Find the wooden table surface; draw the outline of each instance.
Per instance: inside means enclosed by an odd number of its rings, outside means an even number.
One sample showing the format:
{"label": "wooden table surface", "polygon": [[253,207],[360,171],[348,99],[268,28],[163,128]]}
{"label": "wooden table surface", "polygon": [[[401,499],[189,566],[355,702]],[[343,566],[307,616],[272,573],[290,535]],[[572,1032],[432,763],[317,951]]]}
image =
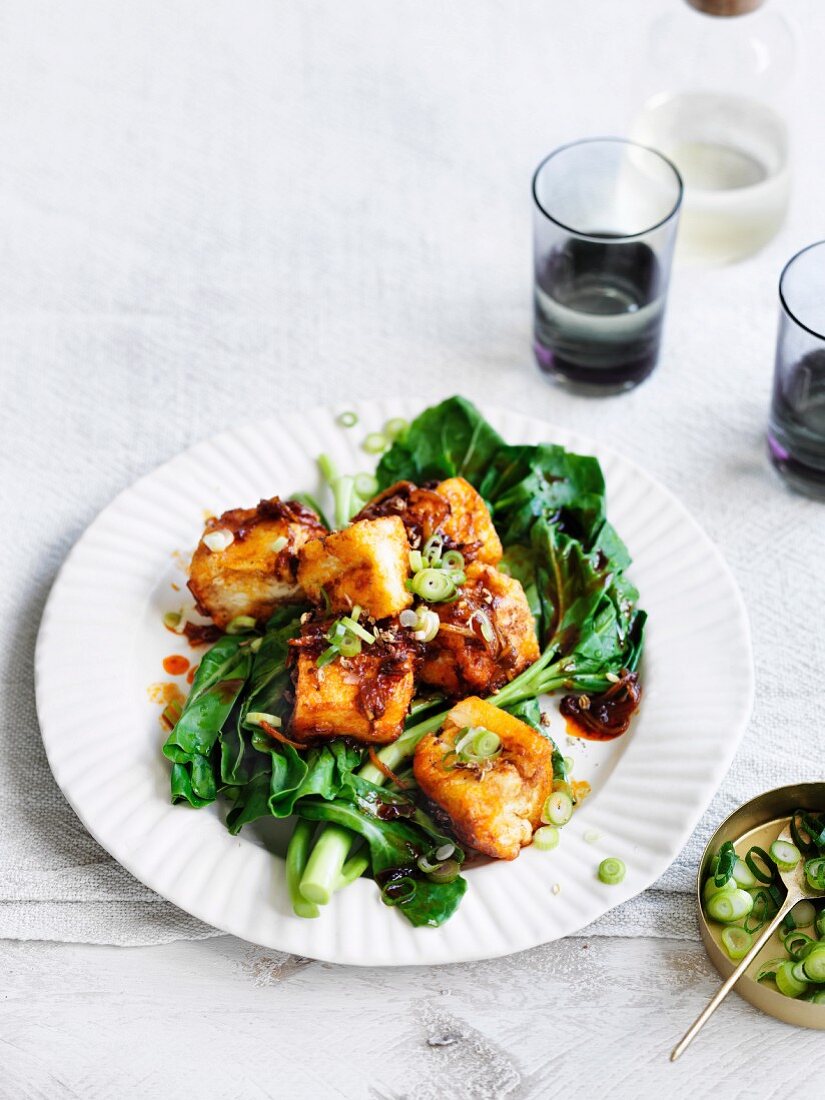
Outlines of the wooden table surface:
{"label": "wooden table surface", "polygon": [[131,948],[7,941],[0,943],[0,1099],[13,1100],[198,1098],[202,1100],[346,1098],[350,1100],[487,1100],[562,1097],[566,1099],[723,1096],[770,1100],[818,1093],[812,1075],[824,1048],[821,1032],[795,1030],[764,1016],[733,995],[680,1063],[670,1064],[667,1053],[715,987],[717,978],[700,943],[650,938],[572,938],[503,959],[458,966],[397,969],[346,968],[273,952],[227,936],[204,941]]}

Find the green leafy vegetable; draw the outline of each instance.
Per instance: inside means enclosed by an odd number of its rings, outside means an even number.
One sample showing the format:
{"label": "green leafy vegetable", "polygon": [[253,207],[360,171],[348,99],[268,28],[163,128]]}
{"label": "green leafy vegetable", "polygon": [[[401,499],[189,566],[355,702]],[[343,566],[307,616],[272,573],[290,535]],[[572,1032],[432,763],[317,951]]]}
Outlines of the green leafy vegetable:
{"label": "green leafy vegetable", "polygon": [[200,807],[215,800],[217,790],[210,757],[225,723],[249,676],[253,656],[248,643],[236,636],[226,636],[217,642],[201,661],[188,698],[180,717],[163,746],[163,754],[173,762],[171,778],[172,801],[184,800],[194,807]]}
{"label": "green leafy vegetable", "polygon": [[420,484],[429,480],[461,476],[475,485],[479,485],[497,452],[505,448],[505,443],[469,401],[460,397],[454,397],[423,411],[400,435],[381,459],[376,474],[380,491],[399,480],[409,480]]}
{"label": "green leafy vegetable", "polygon": [[[305,819],[328,822],[345,827],[363,838],[369,847],[372,871],[388,904],[395,904],[412,925],[438,927],[454,913],[467,887],[466,880],[459,876],[447,883],[434,882],[417,867],[417,861],[431,850],[434,836],[442,842],[449,839],[421,827],[420,810],[411,820],[404,817],[386,818],[378,817],[378,807],[386,804],[380,800],[371,801],[362,797],[356,802],[340,800],[322,802],[306,799],[297,808],[298,814]],[[403,881],[408,887],[396,901],[391,886]]]}

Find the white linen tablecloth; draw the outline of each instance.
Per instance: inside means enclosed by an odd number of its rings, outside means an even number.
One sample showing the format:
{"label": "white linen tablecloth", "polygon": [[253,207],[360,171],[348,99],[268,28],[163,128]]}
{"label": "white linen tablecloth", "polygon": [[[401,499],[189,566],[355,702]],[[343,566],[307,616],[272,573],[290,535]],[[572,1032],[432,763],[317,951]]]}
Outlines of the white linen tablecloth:
{"label": "white linen tablecloth", "polygon": [[[823,69],[803,64],[796,104],[796,191],[788,225],[763,254],[732,268],[674,272],[663,356],[657,375],[630,395],[596,400],[570,396],[539,379],[530,352],[530,174],[542,155],[565,140],[625,128],[643,55],[645,23],[667,0],[592,0],[588,3],[406,0],[236,0],[53,4],[11,0],[0,15],[0,394],[3,529],[0,538],[0,936],[134,944],[213,934],[130,878],[86,833],[53,783],[40,740],[33,701],[32,654],[39,617],[57,569],[73,541],[116,492],[193,441],[261,414],[291,415],[306,406],[394,392],[432,400],[458,391],[596,434],[646,467],[683,500],[724,552],[744,592],[753,627],[758,688],[754,716],[731,771],[689,845],[652,891],[599,920],[592,933],[694,936],[690,890],[700,847],[716,823],[740,801],[779,783],[823,777],[825,507],[788,493],[770,472],[762,453],[777,313],[776,282],[785,258],[825,232],[821,201]],[[787,2],[813,45],[825,27],[825,15],[812,0]]]}

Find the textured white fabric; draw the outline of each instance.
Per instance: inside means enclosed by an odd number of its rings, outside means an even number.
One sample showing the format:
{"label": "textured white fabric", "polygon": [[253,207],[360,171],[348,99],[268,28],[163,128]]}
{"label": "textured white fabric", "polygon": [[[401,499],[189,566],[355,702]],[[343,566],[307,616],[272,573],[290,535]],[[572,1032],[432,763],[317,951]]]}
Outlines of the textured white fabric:
{"label": "textured white fabric", "polygon": [[[773,784],[822,776],[825,648],[825,507],[785,492],[765,465],[762,438],[771,380],[778,274],[785,257],[823,233],[821,196],[823,69],[803,68],[797,102],[797,187],[789,224],[762,255],[732,268],[674,273],[663,362],[654,378],[629,396],[592,400],[561,393],[538,378],[530,353],[530,172],[543,153],[571,137],[621,130],[632,108],[646,19],[669,0],[523,0],[517,4],[483,0],[246,0],[43,3],[9,0],[0,17],[0,327],[2,506],[0,613],[0,935],[135,944],[211,933],[136,883],[88,837],[53,783],[39,738],[32,693],[32,654],[37,622],[56,569],[79,533],[119,489],[193,441],[246,418],[391,390],[428,400],[459,391],[597,434],[647,467],[681,497],[725,553],[744,592],[753,623],[758,683],[756,711],[734,766],[688,847],[652,892],[603,918],[592,932],[695,935],[689,891],[700,846],[716,823],[740,801]],[[788,1],[812,42],[825,28],[825,14],[813,0]]]}

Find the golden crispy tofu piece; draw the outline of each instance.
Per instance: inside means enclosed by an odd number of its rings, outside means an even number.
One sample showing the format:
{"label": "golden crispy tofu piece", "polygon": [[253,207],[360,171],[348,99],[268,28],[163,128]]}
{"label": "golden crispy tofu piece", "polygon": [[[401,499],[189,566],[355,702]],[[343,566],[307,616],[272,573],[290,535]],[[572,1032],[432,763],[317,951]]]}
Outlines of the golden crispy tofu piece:
{"label": "golden crispy tofu piece", "polygon": [[[449,815],[456,835],[469,846],[494,858],[512,860],[531,842],[534,829],[539,825],[542,807],[553,788],[552,744],[533,728],[477,697],[470,697],[455,705],[449,713],[442,731],[425,735],[416,748],[413,765],[414,775],[423,792]],[[478,727],[497,733],[501,740],[501,754],[482,765],[466,764],[453,752],[455,743],[464,730]]]}
{"label": "golden crispy tofu piece", "polygon": [[414,652],[405,641],[387,645],[380,640],[372,645],[364,645],[362,653],[352,658],[337,658],[319,669],[317,662],[320,645],[300,650],[295,678],[295,705],[290,728],[291,735],[300,742],[345,736],[369,743],[384,744],[396,740],[402,731],[414,690]]}
{"label": "golden crispy tofu piece", "polygon": [[495,565],[502,559],[503,549],[488,509],[483,499],[473,486],[462,477],[455,477],[440,482],[434,491],[448,502],[450,510],[442,525],[442,530],[452,546],[461,551],[467,562],[475,561]]}
{"label": "golden crispy tofu piece", "polygon": [[411,605],[413,600],[406,587],[409,570],[409,546],[403,523],[396,515],[357,521],[344,529],[306,543],[299,553],[298,581],[311,601],[321,604],[325,592],[333,611],[347,612],[355,605],[360,606],[371,618],[380,619],[395,615]]}
{"label": "golden crispy tofu piece", "polygon": [[465,478],[455,477],[441,482],[433,488],[420,488],[408,481],[399,482],[389,487],[366,505],[357,519],[396,515],[403,523],[412,546],[419,549],[435,532],[444,535],[445,547],[459,550],[468,562],[476,560],[495,565],[502,558],[503,550],[488,509],[482,497]]}
{"label": "golden crispy tofu piece", "polygon": [[[188,585],[201,612],[210,616],[221,629],[237,616],[248,615],[259,621],[265,621],[279,604],[299,601],[304,597],[296,578],[298,550],[310,539],[317,538],[325,529],[314,512],[295,501],[282,501],[278,497],[262,500],[256,508],[231,510],[207,522],[203,536],[192,558]],[[217,549],[210,549],[204,538],[213,542]]]}
{"label": "golden crispy tofu piece", "polygon": [[438,634],[426,647],[420,674],[421,681],[439,687],[452,698],[475,693],[487,695],[497,690],[538,659],[540,652],[533,617],[520,582],[501,573],[492,566],[474,562],[466,569],[466,582],[462,587],[460,597],[453,602],[431,605],[441,622]]}

